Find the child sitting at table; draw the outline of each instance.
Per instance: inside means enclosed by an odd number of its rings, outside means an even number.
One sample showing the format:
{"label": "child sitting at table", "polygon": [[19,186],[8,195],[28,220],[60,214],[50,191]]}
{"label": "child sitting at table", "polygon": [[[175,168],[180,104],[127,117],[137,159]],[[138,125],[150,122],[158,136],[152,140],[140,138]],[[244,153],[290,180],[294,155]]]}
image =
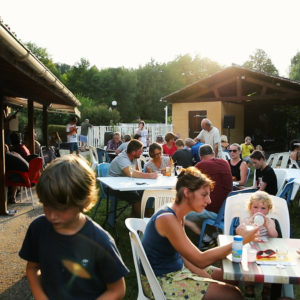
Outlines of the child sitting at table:
{"label": "child sitting at table", "polygon": [[67,300],[76,299],[80,300],[95,299],[122,299],[125,294],[125,282],[124,277],[128,271],[111,236],[82,212],[91,208],[97,199],[97,191],[95,174],[84,159],[71,155],[67,155],[53,161],[42,174],[36,188],[39,199],[43,205],[45,214],[40,216],[30,224],[19,255],[27,261],[26,271],[29,284],[35,299],[63,299]]}
{"label": "child sitting at table", "polygon": [[[278,237],[278,232],[276,227],[280,226],[274,222],[276,221],[278,224],[277,220],[272,219],[267,216],[269,212],[273,207],[272,199],[267,192],[261,191],[257,191],[251,195],[249,203],[248,208],[250,215],[250,217],[244,218],[241,222],[242,226],[248,225],[255,224],[259,226],[259,230],[260,240],[262,241],[270,237],[274,238]],[[255,289],[254,285],[250,283],[246,283],[245,288],[245,296],[249,297],[253,297]],[[264,284],[264,289],[262,292],[265,296],[270,293],[270,284]],[[238,235],[241,229],[239,225],[236,230],[236,232]],[[259,294],[261,291],[259,289]]]}
{"label": "child sitting at table", "polygon": [[[251,195],[248,207],[250,213],[250,217],[245,218],[241,220],[241,224],[248,225],[257,223],[259,227],[260,238],[261,240],[265,239],[269,237],[274,238],[278,237],[278,233],[276,227],[275,221],[267,216],[269,212],[273,207],[272,200],[268,193],[261,191],[257,191]],[[236,231],[239,235],[239,227],[237,227]]]}

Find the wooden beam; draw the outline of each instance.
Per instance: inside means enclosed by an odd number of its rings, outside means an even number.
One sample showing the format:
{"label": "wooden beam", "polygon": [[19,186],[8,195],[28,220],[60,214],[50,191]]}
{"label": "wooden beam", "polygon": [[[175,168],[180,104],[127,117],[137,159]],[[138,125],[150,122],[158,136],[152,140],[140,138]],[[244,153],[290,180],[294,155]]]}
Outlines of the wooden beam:
{"label": "wooden beam", "polygon": [[[46,80],[43,76],[42,74],[39,74],[30,67],[22,61],[17,61],[15,56],[14,56],[10,53],[3,48],[5,47],[0,47],[0,56],[3,57],[6,62],[20,72],[23,76],[27,76],[30,79],[34,80],[35,84],[42,86],[44,89],[48,91],[47,95],[49,95],[44,99],[52,102],[61,104],[66,105],[70,105],[70,101],[66,100],[66,95],[61,92],[58,87],[54,87],[54,83],[48,82]],[[24,95],[17,95],[20,97],[24,97]]]}
{"label": "wooden beam", "polygon": [[289,95],[268,95],[260,96],[262,95],[244,96],[239,97],[235,96],[228,97],[210,98],[196,98],[189,100],[191,101],[182,100],[171,102],[174,103],[191,102],[189,103],[197,102],[214,102],[219,101],[230,102],[234,102],[238,103],[256,101],[266,101],[270,100],[274,101],[276,100],[280,101],[284,104],[286,100],[295,100],[300,106],[300,94],[298,95],[293,95],[287,94]]}
{"label": "wooden beam", "polygon": [[263,87],[260,95],[262,96],[266,94],[267,88],[265,85]]}
{"label": "wooden beam", "polygon": [[203,88],[199,87],[199,92],[193,94],[187,97],[184,97],[185,101],[189,101],[191,99],[195,97],[201,97],[199,96],[204,95],[210,92],[212,92],[215,90],[213,89],[218,89],[226,85],[233,83],[235,80],[235,78],[230,78],[228,79],[223,81],[218,83],[218,84],[213,85],[208,88]]}
{"label": "wooden beam", "polygon": [[34,117],[33,110],[34,112],[33,104],[33,100],[29,99],[28,100],[28,108],[27,106],[28,112],[28,119],[27,134],[29,150],[31,154],[34,154],[35,152],[34,133],[33,131],[34,129]]}
{"label": "wooden beam", "polygon": [[267,87],[281,92],[283,93],[298,94],[299,94],[299,91],[296,91],[292,89],[284,87],[278,86],[275,84],[270,83],[260,80],[258,80],[248,76],[246,76],[245,79],[245,81]]}
{"label": "wooden beam", "polygon": [[238,97],[241,97],[242,95],[242,81],[240,76],[237,76],[236,79],[236,85],[237,83],[236,88],[237,88],[236,91]]}
{"label": "wooden beam", "polygon": [[7,214],[7,197],[5,185],[5,160],[4,139],[4,103],[4,96],[0,90],[0,108],[1,112],[0,121],[0,129],[1,133],[0,144],[0,157],[1,155],[0,164],[0,215],[4,215]]}
{"label": "wooden beam", "polygon": [[219,98],[220,96],[219,91],[216,87],[213,91],[214,91],[214,94],[216,98]]}

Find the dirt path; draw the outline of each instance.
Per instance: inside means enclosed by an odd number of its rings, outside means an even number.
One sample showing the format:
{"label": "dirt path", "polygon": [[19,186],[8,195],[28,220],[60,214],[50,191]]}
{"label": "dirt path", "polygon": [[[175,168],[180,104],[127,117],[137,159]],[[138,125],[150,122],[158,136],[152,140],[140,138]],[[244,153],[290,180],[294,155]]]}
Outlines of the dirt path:
{"label": "dirt path", "polygon": [[25,200],[23,195],[23,201],[9,206],[9,209],[17,209],[18,211],[16,215],[12,217],[0,216],[0,292],[0,300],[23,300],[32,299],[31,294],[25,274],[25,268],[26,262],[20,258],[18,254],[28,227],[32,220],[42,213],[42,208],[37,199],[37,198],[34,192],[34,196],[35,210],[32,209],[31,201]]}

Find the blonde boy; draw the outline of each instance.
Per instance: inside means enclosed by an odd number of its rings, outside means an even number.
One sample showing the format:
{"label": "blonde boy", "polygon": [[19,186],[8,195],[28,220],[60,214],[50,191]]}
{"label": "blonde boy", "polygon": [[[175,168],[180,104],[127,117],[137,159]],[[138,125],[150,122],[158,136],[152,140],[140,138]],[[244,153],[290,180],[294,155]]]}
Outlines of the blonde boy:
{"label": "blonde boy", "polygon": [[86,162],[77,156],[68,155],[52,162],[44,171],[37,185],[37,193],[40,201],[43,205],[45,214],[33,221],[29,227],[20,252],[20,257],[28,261],[26,271],[31,290],[35,299],[115,299],[122,299],[125,294],[125,284],[124,277],[128,272],[111,236],[82,212],[91,208],[97,199],[97,193],[95,175]]}
{"label": "blonde boy", "polygon": [[251,137],[247,136],[245,137],[245,141],[242,145],[241,143],[241,149],[242,151],[241,156],[242,154],[242,158],[248,165],[252,165],[251,164],[250,154],[254,151],[254,147],[251,142]]}

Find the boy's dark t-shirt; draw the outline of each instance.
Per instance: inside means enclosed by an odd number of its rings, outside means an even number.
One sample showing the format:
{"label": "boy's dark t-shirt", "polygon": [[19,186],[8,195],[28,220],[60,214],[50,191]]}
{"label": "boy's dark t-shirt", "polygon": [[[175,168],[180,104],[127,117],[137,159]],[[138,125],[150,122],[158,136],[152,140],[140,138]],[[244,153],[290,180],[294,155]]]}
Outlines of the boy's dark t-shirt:
{"label": "boy's dark t-shirt", "polygon": [[49,299],[79,300],[94,299],[98,297],[106,291],[106,284],[116,282],[129,272],[123,261],[112,237],[97,224],[87,217],[86,223],[80,231],[73,235],[63,235],[58,233],[54,230],[52,224],[43,216],[39,217],[31,223],[28,230],[21,249],[19,253],[20,257],[31,262],[35,262],[40,264],[42,282],[42,286]]}
{"label": "boy's dark t-shirt", "polygon": [[256,172],[256,176],[257,186],[259,186],[259,179],[260,177],[263,183],[264,181],[267,185],[265,189],[265,192],[269,193],[271,195],[276,195],[277,193],[277,179],[276,175],[274,171],[270,166],[266,166],[263,170],[257,169]]}
{"label": "boy's dark t-shirt", "polygon": [[181,167],[186,168],[194,165],[193,160],[193,155],[191,151],[192,150],[184,149],[179,149],[173,154],[172,158],[174,162],[178,165],[183,166]]}

